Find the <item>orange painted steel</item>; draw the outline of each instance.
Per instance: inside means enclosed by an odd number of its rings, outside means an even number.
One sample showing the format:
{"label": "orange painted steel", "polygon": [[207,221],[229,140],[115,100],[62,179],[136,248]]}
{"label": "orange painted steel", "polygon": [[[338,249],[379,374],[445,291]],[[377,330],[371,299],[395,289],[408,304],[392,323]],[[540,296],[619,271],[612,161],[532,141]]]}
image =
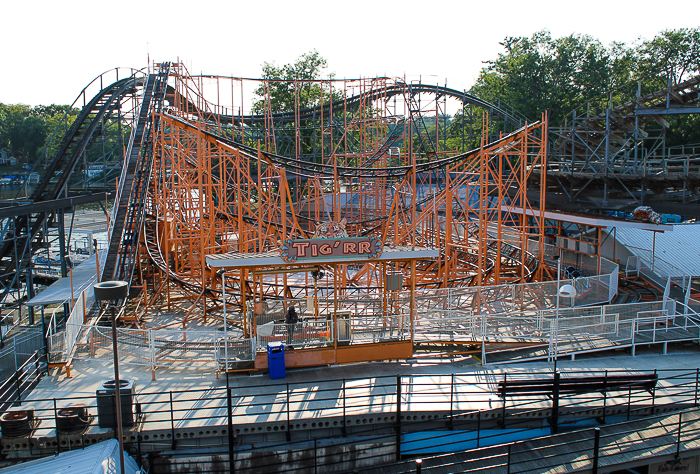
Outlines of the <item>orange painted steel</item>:
{"label": "orange painted steel", "polygon": [[[173,276],[162,268],[145,274],[160,275],[161,282],[150,287],[165,288],[170,302],[172,283],[184,284],[185,295],[206,311],[222,281],[205,264],[205,255],[232,252],[251,253],[278,249],[284,238],[308,238],[319,222],[346,219],[349,236],[374,235],[389,244],[439,248],[440,258],[417,263],[414,275],[417,285],[438,288],[518,282],[542,278],[542,260],[535,270],[525,267],[526,253],[534,245],[540,256],[544,254],[544,220],[513,213],[514,208],[544,208],[545,174],[537,175],[540,198],[536,206],[528,201],[527,183],[533,179],[532,169],[546,169],[546,117],[492,142],[494,121],[484,112],[480,147],[468,152],[449,150],[438,126],[432,138],[424,122],[436,121],[446,108],[437,95],[431,99],[413,97],[406,82],[388,78],[294,83],[295,103],[292,118],[281,125],[272,105],[269,82],[219,77],[193,77],[179,64],[171,77],[172,87],[154,146],[155,162],[146,212],[157,222],[158,247]],[[384,275],[388,270],[411,272],[407,262],[383,265],[368,261],[364,265],[328,267],[336,297],[342,295],[347,287],[382,287]],[[232,291],[251,297],[291,295],[285,274],[278,286],[248,275],[232,282]],[[263,85],[262,119],[254,123],[243,114],[244,86],[251,88]],[[314,115],[300,107],[300,92],[312,84],[324,90]],[[205,89],[231,90],[230,105],[204,100]],[[283,136],[293,137],[293,155],[279,156]],[[383,144],[398,136],[394,146],[380,152]],[[445,164],[433,170],[427,167],[440,159]],[[402,101],[397,99],[396,90],[403,91]],[[311,143],[318,148],[310,158]],[[348,97],[361,97],[350,104]],[[308,128],[313,119],[317,127]]]}

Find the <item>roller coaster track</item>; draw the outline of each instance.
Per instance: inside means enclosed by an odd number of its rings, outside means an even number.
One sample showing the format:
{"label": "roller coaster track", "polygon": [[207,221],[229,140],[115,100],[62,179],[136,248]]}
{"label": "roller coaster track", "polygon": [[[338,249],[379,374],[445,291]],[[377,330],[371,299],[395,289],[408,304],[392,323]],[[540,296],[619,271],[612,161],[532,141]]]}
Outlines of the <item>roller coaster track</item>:
{"label": "roller coaster track", "polygon": [[[547,203],[560,209],[614,209],[630,211],[640,204],[652,205],[659,212],[700,217],[700,146],[666,146],[667,131],[673,122],[667,117],[677,115],[700,114],[700,76],[696,76],[682,82],[648,94],[641,94],[641,82],[630,83],[588,101],[568,114],[559,127],[550,127],[550,141],[553,145],[546,172],[550,177]],[[539,175],[543,170],[535,169],[532,174]]]}
{"label": "roller coaster track", "polygon": [[[374,168],[339,166],[330,164],[314,163],[304,160],[299,160],[265,151],[259,152],[271,162],[286,169],[288,174],[308,178],[314,178],[318,176],[329,177],[336,176],[346,178],[394,178],[403,177],[409,172],[423,173],[437,170],[458,162],[465,162],[478,155],[481,149],[475,149],[446,158],[418,163],[414,166],[410,165]],[[164,112],[163,116],[182,127],[195,132],[199,132],[227,146],[236,148],[245,153],[252,159],[257,160],[257,149],[206,130],[200,130],[194,124]],[[519,133],[536,128],[540,125],[539,121],[524,126],[515,131],[489,143],[489,146],[499,147],[513,141]]]}
{"label": "roller coaster track", "polygon": [[150,74],[147,79],[136,124],[132,133],[127,150],[127,157],[124,161],[118,189],[110,232],[108,252],[101,279],[131,281],[135,265],[137,250],[140,243],[140,235],[144,220],[145,199],[149,184],[153,162],[153,146],[154,136],[159,125],[159,118],[165,96],[170,64],[164,63],[157,74]]}
{"label": "roller coaster track", "polygon": [[[126,96],[134,93],[137,87],[141,84],[140,79],[133,75],[127,78],[119,80],[104,88],[87,103],[71,126],[37,186],[31,198],[32,203],[36,203],[58,199],[65,190],[72,172],[81,156],[85,151],[98,127],[120,108],[121,100]],[[17,285],[20,272],[29,266],[33,250],[39,247],[46,238],[43,229],[49,226],[56,220],[57,212],[57,210],[30,215],[22,215],[14,217],[14,232],[18,239],[6,238],[0,248],[0,283],[3,287],[1,301],[12,286]],[[33,246],[30,242],[37,242]]]}
{"label": "roller coaster track", "polygon": [[299,110],[297,115],[294,111],[273,113],[268,116],[262,114],[237,116],[233,115],[203,113],[194,103],[180,104],[189,112],[205,120],[214,117],[221,123],[236,125],[244,124],[249,126],[265,124],[265,120],[272,119],[273,122],[286,119],[292,120],[297,117],[301,120],[312,119],[323,111],[324,116],[340,113],[349,108],[357,107],[364,102],[370,101],[387,100],[396,96],[413,95],[424,93],[450,97],[460,100],[463,104],[476,106],[488,111],[491,115],[502,119],[511,126],[520,128],[527,122],[527,118],[515,109],[504,104],[495,105],[473,94],[442,86],[418,83],[409,85],[402,81],[398,80],[396,84],[374,89],[368,92],[348,97],[341,101],[333,103],[326,103],[321,106],[310,107]]}
{"label": "roller coaster track", "polygon": [[[597,157],[610,160],[623,158],[625,150],[631,148],[630,140],[636,141],[648,137],[648,133],[644,129],[645,125],[652,122],[666,128],[670,125],[662,116],[669,114],[688,113],[697,113],[697,107],[690,107],[700,101],[700,76],[696,76],[676,85],[645,95],[593,114],[587,109],[595,99],[571,112],[564,120],[563,129],[571,122],[570,134],[561,134],[554,144],[555,153],[551,158],[560,160],[571,161],[572,157],[589,155],[587,159],[577,159],[581,164],[590,162]],[[612,91],[596,99],[607,103],[609,99],[616,91]],[[584,167],[580,171],[596,171],[596,167]],[[636,83],[624,85],[618,89],[628,88]],[[607,171],[605,167],[597,171]]]}

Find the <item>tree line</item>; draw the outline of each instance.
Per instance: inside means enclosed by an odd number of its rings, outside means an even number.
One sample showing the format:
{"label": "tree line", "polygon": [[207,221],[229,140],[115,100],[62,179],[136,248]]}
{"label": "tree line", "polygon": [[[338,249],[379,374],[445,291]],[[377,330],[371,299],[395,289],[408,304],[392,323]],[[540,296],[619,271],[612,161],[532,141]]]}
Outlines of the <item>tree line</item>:
{"label": "tree line", "polygon": [[[0,150],[6,150],[10,155],[19,159],[20,163],[33,163],[44,154],[44,148],[49,137],[55,132],[60,135],[65,134],[65,129],[71,125],[75,117],[79,114],[79,110],[66,105],[41,105],[33,107],[22,104],[0,104]],[[60,143],[60,140],[53,139],[51,149],[45,151],[51,156]],[[56,130],[65,113],[69,114],[66,121],[63,130]]]}
{"label": "tree line", "polygon": [[[642,94],[650,93],[680,82],[700,73],[700,27],[663,31],[650,40],[640,40],[632,44],[616,42],[606,46],[591,36],[579,33],[555,39],[546,29],[527,37],[506,37],[501,44],[504,50],[494,59],[486,61],[471,91],[476,95],[498,98],[516,109],[531,120],[536,120],[547,110],[551,127],[562,123],[570,112],[581,105],[601,97],[612,100],[615,89],[639,80]],[[343,99],[341,90],[331,90],[328,84],[317,80],[334,76],[326,73],[328,62],[315,51],[301,55],[295,62],[279,67],[266,61],[262,67],[262,78],[269,80],[257,90],[252,109],[257,113],[293,111],[296,105],[301,109]],[[20,104],[0,104],[0,150],[6,150],[22,162],[31,163],[45,155],[52,156],[65,130],[58,130],[49,150],[43,149],[65,112],[69,119],[61,126],[66,130],[80,111],[67,105],[31,106]],[[667,141],[669,145],[680,143],[700,143],[700,113],[691,116],[679,115],[666,117],[671,124]],[[481,119],[461,111],[442,120],[458,136],[467,127],[478,132]],[[459,140],[446,137],[440,147],[459,148]],[[635,93],[629,88],[618,93],[629,95]]]}
{"label": "tree line", "polygon": [[[607,46],[589,35],[577,34],[555,39],[548,30],[539,31],[528,37],[506,37],[502,43],[503,51],[497,58],[486,62],[472,90],[476,95],[485,94],[499,98],[531,119],[538,119],[544,111],[548,112],[550,126],[560,126],[571,111],[582,105],[600,98],[603,102],[633,100],[638,90],[643,95],[655,92],[684,81],[700,73],[700,28],[683,28],[675,30],[664,30],[650,40],[640,40],[632,44],[614,42]],[[670,134],[667,138],[668,144],[700,142],[700,115],[692,116],[668,116]]]}

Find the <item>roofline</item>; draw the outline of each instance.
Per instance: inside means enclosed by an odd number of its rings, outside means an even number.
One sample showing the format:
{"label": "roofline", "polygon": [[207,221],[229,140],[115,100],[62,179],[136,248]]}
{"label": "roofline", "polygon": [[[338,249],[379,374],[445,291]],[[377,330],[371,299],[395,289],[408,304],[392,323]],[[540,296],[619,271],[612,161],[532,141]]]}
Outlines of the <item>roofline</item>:
{"label": "roofline", "polygon": [[[656,224],[648,222],[632,221],[591,217],[569,214],[559,211],[544,211],[544,218],[554,220],[591,226],[605,228],[625,227],[626,228],[635,228],[658,232],[673,231],[673,224]],[[501,205],[501,210],[511,212],[517,214],[523,214],[523,208]],[[541,217],[542,212],[538,209],[525,209],[525,215],[535,217]]]}

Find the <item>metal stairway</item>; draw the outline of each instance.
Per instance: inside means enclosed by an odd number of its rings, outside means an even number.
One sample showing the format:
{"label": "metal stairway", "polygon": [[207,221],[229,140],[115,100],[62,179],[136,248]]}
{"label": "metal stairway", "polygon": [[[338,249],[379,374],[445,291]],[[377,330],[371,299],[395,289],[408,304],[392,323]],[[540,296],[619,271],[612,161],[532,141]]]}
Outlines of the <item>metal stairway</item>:
{"label": "metal stairway", "polygon": [[170,63],[162,63],[157,74],[150,74],[147,79],[135,129],[127,150],[127,158],[124,162],[113,213],[108,251],[101,277],[101,281],[113,279],[131,282],[135,266],[140,237],[144,219],[144,209],[153,161],[153,138],[159,124],[159,116],[167,88]]}

